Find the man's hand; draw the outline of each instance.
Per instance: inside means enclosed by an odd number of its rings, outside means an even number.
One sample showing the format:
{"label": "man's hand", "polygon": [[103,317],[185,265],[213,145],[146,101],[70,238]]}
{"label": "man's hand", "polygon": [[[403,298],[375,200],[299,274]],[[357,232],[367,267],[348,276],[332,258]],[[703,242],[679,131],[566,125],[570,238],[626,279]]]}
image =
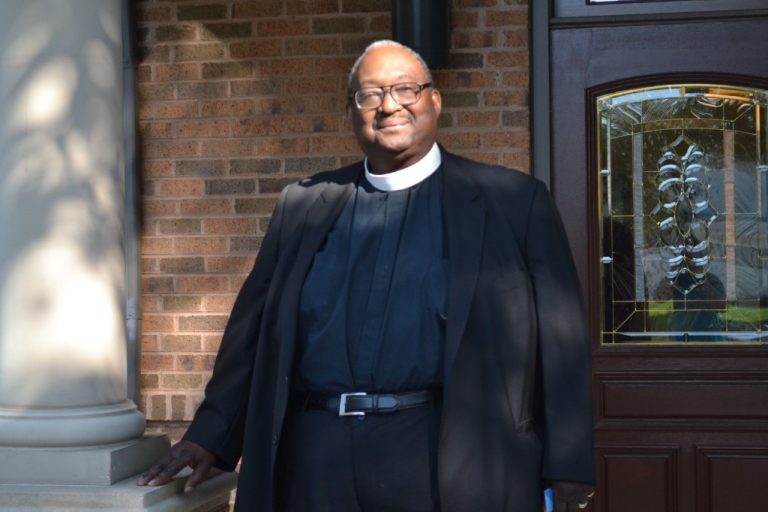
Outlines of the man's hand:
{"label": "man's hand", "polygon": [[146,485],[153,486],[163,485],[169,481],[181,470],[188,465],[193,471],[186,481],[183,492],[189,492],[201,482],[215,461],[215,455],[209,451],[195,443],[182,440],[173,446],[168,453],[138,479],[137,485],[142,486]]}
{"label": "man's hand", "polygon": [[555,512],[590,512],[592,509],[592,498],[594,495],[594,486],[587,484],[578,482],[564,481],[554,481],[551,485],[554,497],[554,508]]}

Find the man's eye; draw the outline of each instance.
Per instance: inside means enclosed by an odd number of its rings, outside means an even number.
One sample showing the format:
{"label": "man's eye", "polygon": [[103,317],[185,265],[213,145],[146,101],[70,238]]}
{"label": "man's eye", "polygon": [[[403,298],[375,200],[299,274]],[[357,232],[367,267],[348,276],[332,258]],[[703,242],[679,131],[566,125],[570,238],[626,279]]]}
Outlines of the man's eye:
{"label": "man's eye", "polygon": [[400,94],[404,93],[407,94],[411,94],[416,92],[417,88],[410,84],[403,84],[405,85],[400,85],[392,89],[396,94]]}
{"label": "man's eye", "polygon": [[362,101],[370,100],[376,98],[380,97],[380,95],[381,95],[379,91],[360,91],[358,95],[359,99]]}

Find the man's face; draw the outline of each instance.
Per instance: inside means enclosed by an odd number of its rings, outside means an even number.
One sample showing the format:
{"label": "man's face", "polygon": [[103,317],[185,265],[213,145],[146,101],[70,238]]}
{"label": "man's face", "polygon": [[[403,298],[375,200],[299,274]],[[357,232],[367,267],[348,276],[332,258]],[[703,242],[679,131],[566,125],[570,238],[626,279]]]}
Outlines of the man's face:
{"label": "man's face", "polygon": [[[347,114],[359,144],[371,163],[374,171],[381,173],[393,171],[413,164],[425,155],[436,140],[439,114],[441,110],[440,93],[432,88],[424,88],[416,103],[405,106],[397,104],[387,91],[381,106],[370,110],[359,110],[352,99],[347,107]],[[417,59],[402,49],[394,47],[382,47],[371,51],[361,63],[356,77],[353,81],[353,92],[363,87],[384,87],[405,82],[424,83],[428,78]]]}

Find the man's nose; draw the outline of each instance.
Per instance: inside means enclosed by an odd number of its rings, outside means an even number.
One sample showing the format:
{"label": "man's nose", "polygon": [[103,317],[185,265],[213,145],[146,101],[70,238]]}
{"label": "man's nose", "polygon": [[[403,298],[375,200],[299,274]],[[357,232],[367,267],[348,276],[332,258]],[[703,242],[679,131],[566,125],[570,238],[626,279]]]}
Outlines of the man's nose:
{"label": "man's nose", "polygon": [[379,110],[385,113],[389,113],[394,112],[402,108],[394,99],[390,92],[392,91],[387,91],[384,95]]}

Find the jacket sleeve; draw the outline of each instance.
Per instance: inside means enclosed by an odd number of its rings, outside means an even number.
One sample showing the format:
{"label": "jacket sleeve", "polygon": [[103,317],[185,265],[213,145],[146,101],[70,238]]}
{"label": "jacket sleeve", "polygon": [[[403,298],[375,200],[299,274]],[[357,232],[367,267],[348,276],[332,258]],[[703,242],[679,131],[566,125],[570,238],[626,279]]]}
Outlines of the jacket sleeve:
{"label": "jacket sleeve", "polygon": [[253,267],[239,292],[224,332],[211,379],[206,386],[205,397],[184,437],[217,455],[217,467],[233,471],[241,455],[244,424],[261,321],[267,295],[278,258],[280,234],[287,193],[283,191],[273,214],[266,234]]}
{"label": "jacket sleeve", "polygon": [[542,432],[544,454],[542,479],[550,481],[563,480],[594,483],[591,390],[591,347],[579,283],[566,235],[552,198],[542,183],[537,181],[532,199],[526,237],[526,253],[533,286],[538,332],[538,358],[541,388],[538,396],[542,402],[540,410],[543,417]]}

